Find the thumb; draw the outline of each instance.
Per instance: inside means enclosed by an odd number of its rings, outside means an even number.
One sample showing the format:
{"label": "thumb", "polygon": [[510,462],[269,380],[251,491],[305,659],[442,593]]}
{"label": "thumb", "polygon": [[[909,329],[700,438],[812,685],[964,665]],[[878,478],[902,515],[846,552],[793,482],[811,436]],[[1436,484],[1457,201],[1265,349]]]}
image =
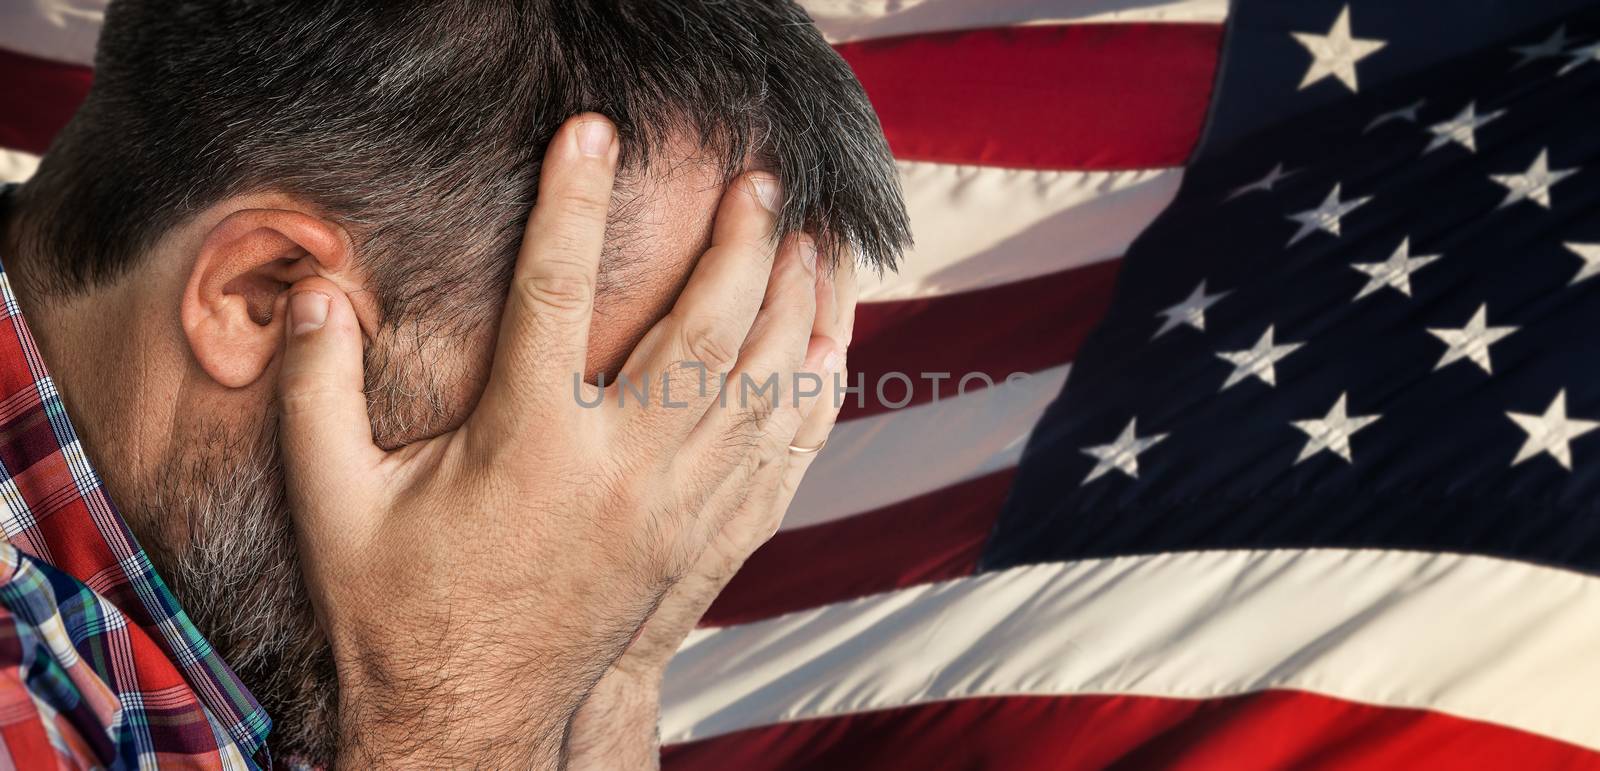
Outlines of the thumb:
{"label": "thumb", "polygon": [[324,278],[308,278],[291,286],[287,302],[285,354],[279,377],[280,436],[292,507],[302,515],[316,515],[315,501],[349,500],[349,495],[360,488],[385,455],[373,442],[364,389],[363,342],[354,310],[342,289]]}

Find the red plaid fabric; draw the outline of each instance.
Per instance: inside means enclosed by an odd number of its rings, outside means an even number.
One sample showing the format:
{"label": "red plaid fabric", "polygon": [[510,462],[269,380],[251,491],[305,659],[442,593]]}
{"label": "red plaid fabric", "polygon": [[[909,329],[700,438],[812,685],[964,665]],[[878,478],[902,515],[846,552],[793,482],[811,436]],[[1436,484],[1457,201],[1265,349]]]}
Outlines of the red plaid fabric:
{"label": "red plaid fabric", "polygon": [[271,724],[264,711],[187,617],[116,510],[84,452],[25,323],[4,270],[0,266],[0,527],[6,540],[0,544],[0,768],[89,767],[139,768],[174,765],[203,769],[249,769],[270,765],[264,743]]}

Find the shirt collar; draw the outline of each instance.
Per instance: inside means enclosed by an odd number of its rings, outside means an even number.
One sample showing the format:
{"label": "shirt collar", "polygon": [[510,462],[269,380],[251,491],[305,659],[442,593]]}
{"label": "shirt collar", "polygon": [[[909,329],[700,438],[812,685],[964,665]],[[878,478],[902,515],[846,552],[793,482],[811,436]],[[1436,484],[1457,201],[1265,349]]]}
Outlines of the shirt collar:
{"label": "shirt collar", "polygon": [[[112,602],[130,620],[139,625],[181,671],[197,695],[247,756],[262,755],[271,723],[264,710],[184,612],[109,497],[101,479],[90,464],[26,324],[4,268],[0,265],[0,326],[0,421],[26,410],[39,410],[46,419],[0,433],[0,522],[4,537],[19,549],[66,572]],[[0,218],[7,210],[16,185],[0,185]],[[70,478],[72,485],[16,484],[17,478],[60,481]]]}

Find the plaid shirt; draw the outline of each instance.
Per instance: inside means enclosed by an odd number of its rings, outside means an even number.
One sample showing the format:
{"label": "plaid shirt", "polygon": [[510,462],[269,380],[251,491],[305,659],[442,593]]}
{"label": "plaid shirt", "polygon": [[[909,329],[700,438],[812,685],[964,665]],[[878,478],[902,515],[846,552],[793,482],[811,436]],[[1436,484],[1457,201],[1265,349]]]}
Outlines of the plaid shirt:
{"label": "plaid shirt", "polygon": [[[263,768],[270,764],[264,744],[271,724],[264,711],[185,614],[110,500],[97,473],[92,469],[17,305],[8,277],[0,266],[0,524],[6,541],[0,543],[0,767],[18,768],[178,766],[205,769]],[[0,212],[9,195],[0,187]]]}

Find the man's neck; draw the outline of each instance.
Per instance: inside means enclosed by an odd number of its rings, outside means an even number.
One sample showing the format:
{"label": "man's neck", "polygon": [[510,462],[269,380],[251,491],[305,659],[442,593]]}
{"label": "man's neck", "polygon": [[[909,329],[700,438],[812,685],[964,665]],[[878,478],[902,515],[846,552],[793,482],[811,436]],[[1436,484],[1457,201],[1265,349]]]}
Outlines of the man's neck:
{"label": "man's neck", "polygon": [[69,318],[61,318],[60,303],[51,301],[43,291],[41,269],[48,264],[48,255],[39,254],[39,241],[31,236],[31,224],[24,209],[19,205],[21,195],[13,195],[10,207],[6,207],[0,233],[0,258],[3,262],[6,276],[47,368],[62,390],[68,391],[77,369],[69,352],[77,349],[75,342],[86,330]]}
{"label": "man's neck", "polygon": [[126,342],[148,337],[139,333],[144,327],[127,298],[128,290],[113,287],[66,295],[54,291],[47,272],[56,256],[43,251],[38,239],[33,238],[27,209],[13,205],[7,208],[0,226],[0,259],[24,319],[88,455],[116,498],[118,493],[127,493],[138,478],[146,447],[148,413],[156,409],[160,401],[151,399],[146,374],[151,371],[147,353]]}

